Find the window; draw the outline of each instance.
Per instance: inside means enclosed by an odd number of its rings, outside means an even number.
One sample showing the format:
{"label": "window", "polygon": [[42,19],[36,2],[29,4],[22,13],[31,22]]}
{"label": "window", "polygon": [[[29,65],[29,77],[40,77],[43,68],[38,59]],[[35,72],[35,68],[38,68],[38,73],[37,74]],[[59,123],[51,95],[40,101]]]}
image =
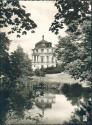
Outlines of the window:
{"label": "window", "polygon": [[47,62],[49,62],[49,56],[47,56]]}
{"label": "window", "polygon": [[54,57],[52,55],[52,64],[54,61]]}
{"label": "window", "polygon": [[47,53],[49,53],[49,49],[47,49]]}
{"label": "window", "polygon": [[36,56],[34,54],[34,62],[36,62]]}
{"label": "window", "polygon": [[41,49],[42,54],[44,51],[44,49]]}
{"label": "window", "polygon": [[39,62],[39,55],[37,55],[37,62]]}
{"label": "window", "polygon": [[45,62],[44,61],[44,56],[41,56],[41,63]]}

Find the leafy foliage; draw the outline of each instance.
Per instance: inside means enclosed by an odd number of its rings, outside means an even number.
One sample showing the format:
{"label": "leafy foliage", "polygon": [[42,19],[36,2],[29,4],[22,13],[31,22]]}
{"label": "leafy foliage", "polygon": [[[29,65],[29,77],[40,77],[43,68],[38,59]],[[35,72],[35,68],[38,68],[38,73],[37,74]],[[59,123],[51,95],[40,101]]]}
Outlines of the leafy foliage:
{"label": "leafy foliage", "polygon": [[[83,25],[80,30],[81,34],[82,35],[78,35],[78,36],[72,33],[70,34],[64,38],[60,38],[60,40],[57,46],[56,47],[56,55],[58,59],[59,60],[63,63],[60,64],[64,66],[64,70],[68,72],[70,74],[76,79],[79,79],[83,81],[84,80],[91,82],[92,82],[91,67],[92,66],[91,59],[91,54],[89,41],[90,37],[90,28],[88,24],[90,23],[87,24],[87,25]],[[85,24],[86,24],[86,22],[84,23]]]}
{"label": "leafy foliage", "polygon": [[20,34],[24,35],[28,32],[25,32],[31,30],[33,33],[34,31],[33,29],[37,27],[37,26],[34,21],[30,18],[30,13],[26,13],[25,10],[25,6],[20,6],[19,1],[20,0],[0,0],[0,28],[7,27],[10,25],[11,27],[10,31],[7,33],[10,34],[16,32],[17,32],[17,37],[20,37]]}
{"label": "leafy foliage", "polygon": [[82,87],[82,85],[80,85],[77,83],[75,84],[70,85],[68,84],[64,84],[62,88],[62,91],[65,95],[69,101],[72,101],[70,102],[74,105],[77,105],[77,107],[76,107],[74,112],[73,113],[71,117],[71,120],[69,122],[65,122],[64,125],[91,125],[92,123],[92,88],[88,87]]}
{"label": "leafy foliage", "polygon": [[11,78],[13,79],[17,79],[17,78],[26,76],[27,78],[28,76],[31,77],[32,76],[32,72],[31,63],[30,59],[29,59],[27,54],[24,53],[22,48],[20,47],[18,47],[17,50],[12,53],[10,57],[11,61]]}
{"label": "leafy foliage", "polygon": [[82,85],[78,83],[71,84],[67,84],[67,83],[63,85],[61,89],[61,90],[63,93],[72,104],[73,105],[78,105],[79,107],[80,103],[80,100],[83,98],[85,98],[85,100],[89,98],[89,97],[92,93],[92,88],[86,87],[82,87]]}
{"label": "leafy foliage", "polygon": [[[56,55],[58,59],[64,67],[64,71],[65,71],[72,75],[75,79],[79,79],[89,81],[92,85],[92,20],[91,16],[92,10],[92,1],[88,0],[57,0],[55,4],[58,10],[58,12],[55,16],[55,19],[50,28],[50,30],[56,34],[58,34],[60,29],[64,28],[64,24],[65,25],[67,26],[67,30],[66,30],[68,34],[69,35],[64,38],[60,38],[59,42],[56,48]],[[71,119],[68,123],[65,123],[65,125],[91,125],[92,123],[92,93],[91,93],[87,100],[80,101],[80,103],[74,114]],[[63,89],[65,91],[69,90],[69,86],[65,85]],[[76,102],[75,96],[74,98],[74,102]],[[85,116],[86,120],[85,122],[84,118]],[[68,98],[71,99],[71,96]],[[88,94],[87,92],[86,97]]]}
{"label": "leafy foliage", "polygon": [[91,78],[92,70],[92,43],[91,18],[91,8],[92,4],[91,1],[87,0],[57,0],[55,4],[58,10],[58,12],[55,16],[55,19],[50,28],[51,31],[56,33],[57,35],[60,29],[64,28],[64,24],[67,25],[67,30],[68,36],[65,38],[60,39],[60,41],[56,48],[56,55],[59,61],[60,60],[62,62],[62,66],[64,66],[66,71],[68,71],[73,77],[77,79],[81,78],[81,80],[86,80],[92,82],[92,76]]}
{"label": "leafy foliage", "polygon": [[9,56],[8,52],[10,41],[6,36],[5,33],[1,33],[0,31],[0,77],[2,75],[7,76],[9,72]]}
{"label": "leafy foliage", "polygon": [[[8,53],[8,52],[10,41],[5,34],[6,33],[0,33],[0,125],[4,125],[8,123],[5,123],[7,119],[7,113],[13,114],[12,113],[12,112],[16,112],[14,113],[19,116],[23,116],[23,111],[25,108],[27,109],[32,107],[32,104],[30,98],[32,97],[32,93],[27,91],[25,94],[25,90],[22,88],[17,88],[17,84],[16,79],[21,76],[24,75],[27,77],[28,76],[32,76],[31,62],[30,61],[27,55],[24,53],[22,48],[18,49],[18,52],[14,52],[14,56],[12,53],[11,57]],[[19,89],[22,89],[22,91],[20,90],[19,92]],[[15,65],[14,66],[14,67],[11,66]],[[21,81],[18,82],[21,83]],[[18,53],[19,51],[19,55]]]}
{"label": "leafy foliage", "polygon": [[61,73],[62,69],[63,71],[63,66],[62,68],[60,64],[60,66],[58,65],[55,67],[51,66],[53,67],[48,67],[44,69],[45,73],[50,74]]}
{"label": "leafy foliage", "polygon": [[71,120],[67,123],[64,124],[67,125],[91,125],[92,123],[92,100],[91,102],[92,98],[92,97],[88,99],[84,102],[80,101],[80,103],[79,108],[77,108],[74,115],[73,115]]}
{"label": "leafy foliage", "polygon": [[36,76],[40,76],[44,77],[45,76],[45,72],[43,68],[39,69],[36,69],[34,72],[34,73]]}
{"label": "leafy foliage", "polygon": [[63,24],[68,25],[68,30],[72,32],[75,32],[77,29],[80,24],[81,26],[81,22],[82,24],[84,20],[90,20],[91,15],[91,11],[90,8],[91,4],[90,0],[57,0],[55,4],[56,8],[58,9],[58,13],[55,15],[55,19],[50,28],[51,31],[56,33],[57,35],[59,31],[60,28],[61,30],[64,26],[65,25]]}
{"label": "leafy foliage", "polygon": [[[13,114],[11,113],[15,112],[18,116],[23,116],[23,110],[26,108],[31,108],[32,106],[31,100],[30,98],[32,95],[31,91],[30,94],[23,94],[23,90],[21,94],[16,86],[17,84],[16,79],[21,76],[23,77],[23,73],[26,77],[28,76],[32,76],[31,62],[30,61],[28,57],[23,51],[21,48],[19,52],[19,56],[17,52],[14,52],[11,56],[8,54],[9,46],[11,41],[7,38],[6,34],[0,32],[0,125],[4,125],[8,123],[6,123],[7,117],[7,113]],[[37,27],[37,26],[34,21],[30,18],[30,14],[25,12],[25,6],[20,6],[20,4],[18,0],[0,0],[0,29],[7,27],[8,27],[9,31],[8,34],[15,33],[15,32],[17,33],[17,37],[20,37],[21,34],[24,35],[29,31],[34,32],[34,30],[33,29]],[[22,58],[24,62],[22,63]],[[14,67],[11,66],[15,65],[14,66]],[[10,29],[9,27],[10,25]],[[24,91],[25,93],[25,90]]]}

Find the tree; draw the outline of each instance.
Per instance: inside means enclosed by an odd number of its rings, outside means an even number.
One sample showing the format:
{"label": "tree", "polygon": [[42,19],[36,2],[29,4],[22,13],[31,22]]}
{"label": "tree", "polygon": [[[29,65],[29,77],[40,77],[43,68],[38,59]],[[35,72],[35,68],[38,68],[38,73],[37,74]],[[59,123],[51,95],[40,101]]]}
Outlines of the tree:
{"label": "tree", "polygon": [[[12,85],[16,84],[16,82],[14,82],[14,76],[13,78],[14,72],[13,67],[11,67],[11,61],[10,57],[8,53],[10,42],[11,42],[7,37],[5,33],[0,32],[0,125],[3,125],[8,124],[4,122],[6,122],[6,116],[8,112],[11,112],[11,109],[14,110],[18,109],[18,112],[21,106],[21,112],[24,108],[28,107],[29,104],[32,105],[30,101],[28,104],[28,98],[24,98],[21,94],[16,91],[16,87]],[[20,4],[18,0],[0,0],[0,29],[10,26],[8,34],[15,33],[15,32],[17,33],[17,37],[20,37],[20,35],[23,35],[27,33],[27,31],[35,32],[34,31],[33,29],[37,27],[37,26],[34,21],[30,18],[30,14],[25,12],[25,6],[20,6]],[[25,64],[28,67],[24,66],[25,68],[26,75],[31,75],[32,71],[30,67],[31,64],[28,58],[25,53],[26,62],[25,60]],[[19,70],[23,73],[25,71]],[[16,63],[16,67],[18,66]],[[17,99],[15,98],[13,97],[17,97]],[[27,67],[28,69],[28,70],[26,69]],[[19,76],[21,75],[19,74],[18,74]],[[21,105],[22,103],[24,105]],[[18,101],[19,100],[20,100],[20,102]],[[16,73],[17,74],[17,70]],[[17,78],[17,76],[16,77]]]}
{"label": "tree", "polygon": [[[60,1],[56,1],[55,6],[57,7],[58,11],[59,12],[55,15],[55,19],[50,28],[51,31],[56,33],[57,35],[59,31],[60,28],[61,30],[64,26],[64,24],[67,25],[67,30],[68,36],[65,38],[60,39],[60,41],[56,48],[56,54],[58,58],[59,59],[63,62],[62,65],[64,65],[66,71],[67,70],[74,78],[78,79],[81,78],[81,80],[86,80],[92,82],[92,76],[91,78],[92,68],[92,50],[91,52],[92,46],[92,40],[91,35],[92,37],[91,26],[91,11],[90,6],[91,8],[91,2],[88,0],[58,0]],[[79,40],[82,43],[78,43]]]}
{"label": "tree", "polygon": [[[65,71],[69,72],[73,77],[77,79],[79,78],[82,80],[86,80],[90,82],[92,85],[92,20],[91,16],[92,12],[92,0],[57,0],[55,4],[58,10],[58,12],[55,16],[54,22],[52,24],[50,28],[50,30],[56,34],[58,34],[60,29],[64,28],[64,25],[68,26],[66,31],[68,34],[69,35],[64,38],[60,38],[59,41],[59,42],[56,48],[56,54],[57,58],[61,61]],[[92,123],[92,94],[90,94],[90,96],[87,101],[81,102],[80,100],[80,104],[74,113],[74,114],[69,123],[65,123],[65,125],[91,125]],[[87,119],[86,123],[83,118],[85,116]]]}
{"label": "tree", "polygon": [[54,22],[52,24],[50,28],[51,31],[56,33],[57,35],[59,31],[59,29],[60,29],[64,28],[64,24],[68,26],[68,31],[75,32],[78,28],[83,22],[83,21],[92,19],[90,18],[91,16],[91,11],[90,6],[91,8],[91,4],[90,0],[56,0],[56,1],[55,5],[58,10],[58,11],[55,16]]}
{"label": "tree", "polygon": [[77,40],[76,42],[75,34],[73,38],[73,36],[68,36],[64,38],[60,38],[59,42],[56,48],[56,55],[59,61],[60,60],[62,62],[61,65],[64,66],[64,71],[68,72],[73,77],[76,79],[79,79],[83,81],[84,80],[91,82],[92,82],[91,69],[90,71],[91,67],[91,62],[89,44],[87,40],[86,41],[87,37],[84,38],[84,36],[82,41],[82,38],[80,44]]}
{"label": "tree", "polygon": [[10,65],[9,67],[9,54],[8,53],[10,41],[6,36],[5,33],[1,33],[0,31],[0,76],[3,75],[3,76],[7,76],[8,77],[9,69]]}
{"label": "tree", "polygon": [[30,13],[26,13],[25,10],[25,6],[21,6],[19,2],[19,0],[0,0],[0,28],[8,27],[10,25],[11,27],[8,33],[9,34],[16,32],[17,32],[17,37],[20,37],[20,34],[24,35],[24,34],[28,33],[25,31],[29,31],[29,30],[33,32],[35,31],[33,29],[37,27],[37,26],[34,21],[30,18]]}
{"label": "tree", "polygon": [[28,77],[28,76],[31,77],[32,76],[32,72],[31,61],[28,57],[28,55],[24,53],[22,48],[20,47],[18,47],[17,50],[12,53],[10,57],[11,63],[11,77],[14,81],[15,80],[21,77],[25,77],[23,76]]}
{"label": "tree", "polygon": [[[7,54],[8,46],[7,44],[8,44],[9,40],[4,35],[6,34],[2,34],[2,39],[4,39],[2,43],[2,47],[1,56],[2,54],[3,58],[1,58],[1,63],[3,63],[1,67],[0,68],[0,73],[4,75],[6,77],[1,81],[0,79],[0,125],[5,125],[5,123],[7,119],[6,117],[7,113],[9,113],[11,114],[15,112],[15,114],[16,114],[22,117],[24,115],[23,112],[25,108],[30,108],[32,107],[32,103],[30,99],[32,95],[33,94],[27,90],[29,92],[25,92],[25,86],[24,88],[18,87],[17,89],[17,82],[19,86],[21,84],[23,87],[22,80],[25,84],[29,81],[31,80],[29,79],[32,75],[31,61],[30,60],[28,57],[28,55],[24,53],[22,48],[20,47],[14,52],[12,54],[9,58],[9,64],[6,60],[5,54]],[[4,41],[8,43],[3,45]],[[29,93],[31,94],[30,98],[29,96]],[[6,67],[7,65],[7,69]],[[26,81],[25,79],[26,77]],[[12,109],[12,113],[11,112]],[[7,46],[4,46],[5,45]],[[6,71],[7,70],[9,71]]]}
{"label": "tree", "polygon": [[[59,42],[56,48],[56,54],[57,58],[61,61],[64,67],[64,70],[68,72],[75,78],[77,79],[79,78],[82,80],[86,80],[90,82],[92,85],[92,20],[91,16],[92,12],[92,1],[88,0],[57,0],[55,4],[58,10],[58,12],[55,16],[55,19],[50,28],[50,30],[56,34],[58,34],[60,29],[64,28],[64,23],[67,27],[67,30],[68,36],[64,38],[60,38]],[[73,117],[72,118],[69,122],[70,123],[65,123],[65,125],[91,125],[92,123],[92,94],[90,94],[90,98],[87,99],[89,100],[82,102],[80,100],[80,104],[79,106],[74,113]],[[87,119],[86,123],[83,118],[85,116]]]}

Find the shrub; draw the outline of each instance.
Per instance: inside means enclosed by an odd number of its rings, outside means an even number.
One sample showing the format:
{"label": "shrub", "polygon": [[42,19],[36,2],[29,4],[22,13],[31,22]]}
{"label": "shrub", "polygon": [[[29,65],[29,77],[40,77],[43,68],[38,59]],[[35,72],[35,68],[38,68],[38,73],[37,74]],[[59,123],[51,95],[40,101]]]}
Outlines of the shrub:
{"label": "shrub", "polygon": [[41,76],[44,77],[45,75],[45,71],[42,69],[36,69],[34,74],[37,76]]}

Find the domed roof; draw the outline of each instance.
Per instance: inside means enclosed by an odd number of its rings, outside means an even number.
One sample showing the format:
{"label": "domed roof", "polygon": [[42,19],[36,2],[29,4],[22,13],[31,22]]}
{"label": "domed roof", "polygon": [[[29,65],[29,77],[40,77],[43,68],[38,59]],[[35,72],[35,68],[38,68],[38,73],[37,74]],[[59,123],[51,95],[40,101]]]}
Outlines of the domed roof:
{"label": "domed roof", "polygon": [[35,46],[37,48],[45,48],[52,47],[52,43],[45,40],[44,39],[44,34],[42,37],[42,40],[38,42]]}

